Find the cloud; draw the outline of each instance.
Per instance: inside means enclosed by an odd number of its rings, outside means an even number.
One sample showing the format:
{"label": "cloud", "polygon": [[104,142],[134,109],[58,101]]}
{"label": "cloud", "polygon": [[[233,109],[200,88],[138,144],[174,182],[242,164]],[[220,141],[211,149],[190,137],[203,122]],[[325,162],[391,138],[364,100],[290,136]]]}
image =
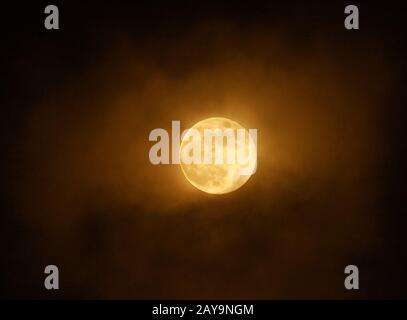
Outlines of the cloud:
{"label": "cloud", "polygon": [[[38,263],[50,259],[59,260],[66,272],[66,296],[160,298],[229,298],[330,297],[342,295],[342,265],[374,250],[380,220],[378,216],[368,217],[379,191],[374,172],[382,146],[379,139],[380,107],[392,78],[387,62],[379,55],[363,49],[359,52],[335,45],[335,41],[322,36],[297,47],[289,42],[290,36],[275,28],[256,27],[245,29],[231,23],[208,21],[174,38],[149,39],[140,47],[125,33],[116,38],[111,48],[82,73],[47,95],[29,114],[24,147],[25,159],[14,165],[23,172],[23,179],[17,182],[14,200],[24,222],[43,237],[35,241]],[[221,197],[201,193],[188,184],[178,166],[152,166],[149,161],[149,131],[160,126],[169,130],[172,120],[180,120],[184,129],[209,116],[225,116],[258,131],[258,171],[242,189]],[[320,284],[325,281],[334,289],[326,289]],[[321,283],[313,281],[316,272]]]}

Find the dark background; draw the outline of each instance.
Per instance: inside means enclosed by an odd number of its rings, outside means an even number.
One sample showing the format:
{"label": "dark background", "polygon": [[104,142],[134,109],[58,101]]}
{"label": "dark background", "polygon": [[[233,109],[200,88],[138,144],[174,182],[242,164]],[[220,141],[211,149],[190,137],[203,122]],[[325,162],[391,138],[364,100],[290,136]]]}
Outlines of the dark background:
{"label": "dark background", "polygon": [[[48,31],[43,27],[45,2],[1,4],[1,144],[2,154],[0,236],[2,251],[0,270],[0,290],[2,298],[260,298],[405,298],[407,294],[405,235],[405,81],[406,53],[404,27],[407,12],[396,2],[283,1],[101,1],[95,2],[53,1],[60,9],[60,30]],[[260,151],[259,170],[243,189],[221,198],[198,194],[186,186],[173,185],[175,168],[156,169],[144,161],[150,145],[147,138],[149,130],[180,119],[189,125],[215,112],[235,118],[242,114],[255,113],[247,125],[259,128],[259,137],[264,137],[276,130],[278,143],[272,145],[292,148],[278,159],[269,155],[280,151],[272,148]],[[242,94],[236,101],[250,101],[250,97],[270,97],[252,104],[250,112],[239,106],[236,111],[217,109],[225,91]],[[44,267],[49,264],[59,265],[61,290],[49,293],[43,288]],[[355,263],[360,269],[360,290],[350,292],[343,288],[344,266]],[[344,7],[349,4],[359,5],[360,31],[348,31],[343,27]],[[231,60],[240,72],[223,77],[223,69]],[[137,102],[121,107],[115,104],[122,96]],[[276,83],[268,82],[268,68],[277,72]],[[177,107],[183,96],[190,107]],[[129,151],[133,137],[136,141],[133,151]],[[292,107],[283,106],[287,98]]]}

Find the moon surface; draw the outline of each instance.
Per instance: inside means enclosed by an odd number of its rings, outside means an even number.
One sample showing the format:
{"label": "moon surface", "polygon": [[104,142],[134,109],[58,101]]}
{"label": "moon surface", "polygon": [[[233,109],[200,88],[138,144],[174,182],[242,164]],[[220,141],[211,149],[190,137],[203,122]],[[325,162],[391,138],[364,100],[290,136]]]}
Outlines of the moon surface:
{"label": "moon surface", "polygon": [[[228,148],[234,147],[237,153],[235,146],[226,143],[224,138],[220,146],[223,150],[223,158],[221,163],[215,163],[214,159],[215,155],[215,148],[216,140],[212,139],[212,154],[213,160],[210,164],[200,163],[184,163],[182,155],[183,151],[187,144],[191,142],[191,137],[187,137],[189,132],[193,129],[197,130],[202,138],[201,145],[201,152],[202,160],[204,157],[204,129],[222,129],[220,130],[233,129],[235,133],[239,129],[243,129],[247,142],[250,138],[248,130],[235,121],[221,117],[213,117],[201,121],[197,123],[183,135],[180,147],[180,155],[182,171],[188,181],[196,188],[204,192],[212,194],[222,194],[229,193],[238,189],[244,185],[249,179],[251,175],[242,175],[240,169],[248,166],[245,164],[240,164],[238,160],[233,163],[228,163],[227,158]],[[256,161],[256,155],[250,154],[247,161]],[[245,150],[249,156],[248,147],[246,142]]]}

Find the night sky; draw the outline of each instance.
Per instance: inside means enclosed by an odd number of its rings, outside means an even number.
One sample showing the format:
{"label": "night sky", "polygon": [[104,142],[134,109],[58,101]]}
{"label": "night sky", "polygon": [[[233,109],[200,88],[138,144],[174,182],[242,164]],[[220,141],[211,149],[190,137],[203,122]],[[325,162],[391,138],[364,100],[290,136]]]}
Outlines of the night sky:
{"label": "night sky", "polygon": [[[182,1],[56,1],[1,4],[1,91],[0,100],[1,192],[0,235],[2,256],[0,266],[0,294],[2,298],[149,299],[264,299],[407,298],[405,150],[406,38],[403,29],[407,14],[396,2],[348,1]],[[227,117],[258,131],[258,170],[240,190],[221,196],[206,194],[190,185],[177,165],[155,166],[149,162],[149,131],[159,127],[169,129],[173,120],[180,120],[184,130],[198,121],[213,116]],[[44,290],[44,268],[51,263],[60,267],[60,291]],[[360,267],[360,290],[349,291],[344,288],[344,268],[351,263]],[[349,4],[359,5],[361,30],[344,29],[344,7]],[[59,6],[60,30],[44,29],[44,7],[50,3]]]}

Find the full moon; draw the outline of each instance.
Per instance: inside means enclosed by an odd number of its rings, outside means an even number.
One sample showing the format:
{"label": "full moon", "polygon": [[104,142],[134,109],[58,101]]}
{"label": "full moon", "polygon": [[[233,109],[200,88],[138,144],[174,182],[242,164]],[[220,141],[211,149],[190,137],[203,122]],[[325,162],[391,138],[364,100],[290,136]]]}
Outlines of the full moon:
{"label": "full moon", "polygon": [[[240,169],[247,167],[247,164],[240,164],[237,160],[233,163],[227,162],[227,155],[231,148],[235,148],[236,144],[232,144],[224,143],[224,138],[218,147],[222,148],[223,158],[221,163],[210,162],[209,164],[205,163],[186,163],[181,159],[181,169],[187,180],[196,188],[204,192],[212,194],[222,194],[229,193],[238,189],[244,185],[249,179],[251,175],[242,175]],[[239,129],[244,131],[246,140],[252,139],[249,134],[248,130],[235,121],[221,117],[213,117],[201,121],[195,124],[190,130],[194,129],[199,132],[201,137],[204,137],[204,129],[220,129],[224,132],[227,129],[233,129],[234,133]],[[188,143],[190,143],[190,138],[184,135],[181,142],[180,149],[180,156]],[[245,150],[248,156],[248,161],[256,161],[256,155],[248,153],[249,147],[245,146]],[[213,159],[215,156],[215,141],[211,144]],[[202,140],[201,156],[204,157],[204,143]]]}

